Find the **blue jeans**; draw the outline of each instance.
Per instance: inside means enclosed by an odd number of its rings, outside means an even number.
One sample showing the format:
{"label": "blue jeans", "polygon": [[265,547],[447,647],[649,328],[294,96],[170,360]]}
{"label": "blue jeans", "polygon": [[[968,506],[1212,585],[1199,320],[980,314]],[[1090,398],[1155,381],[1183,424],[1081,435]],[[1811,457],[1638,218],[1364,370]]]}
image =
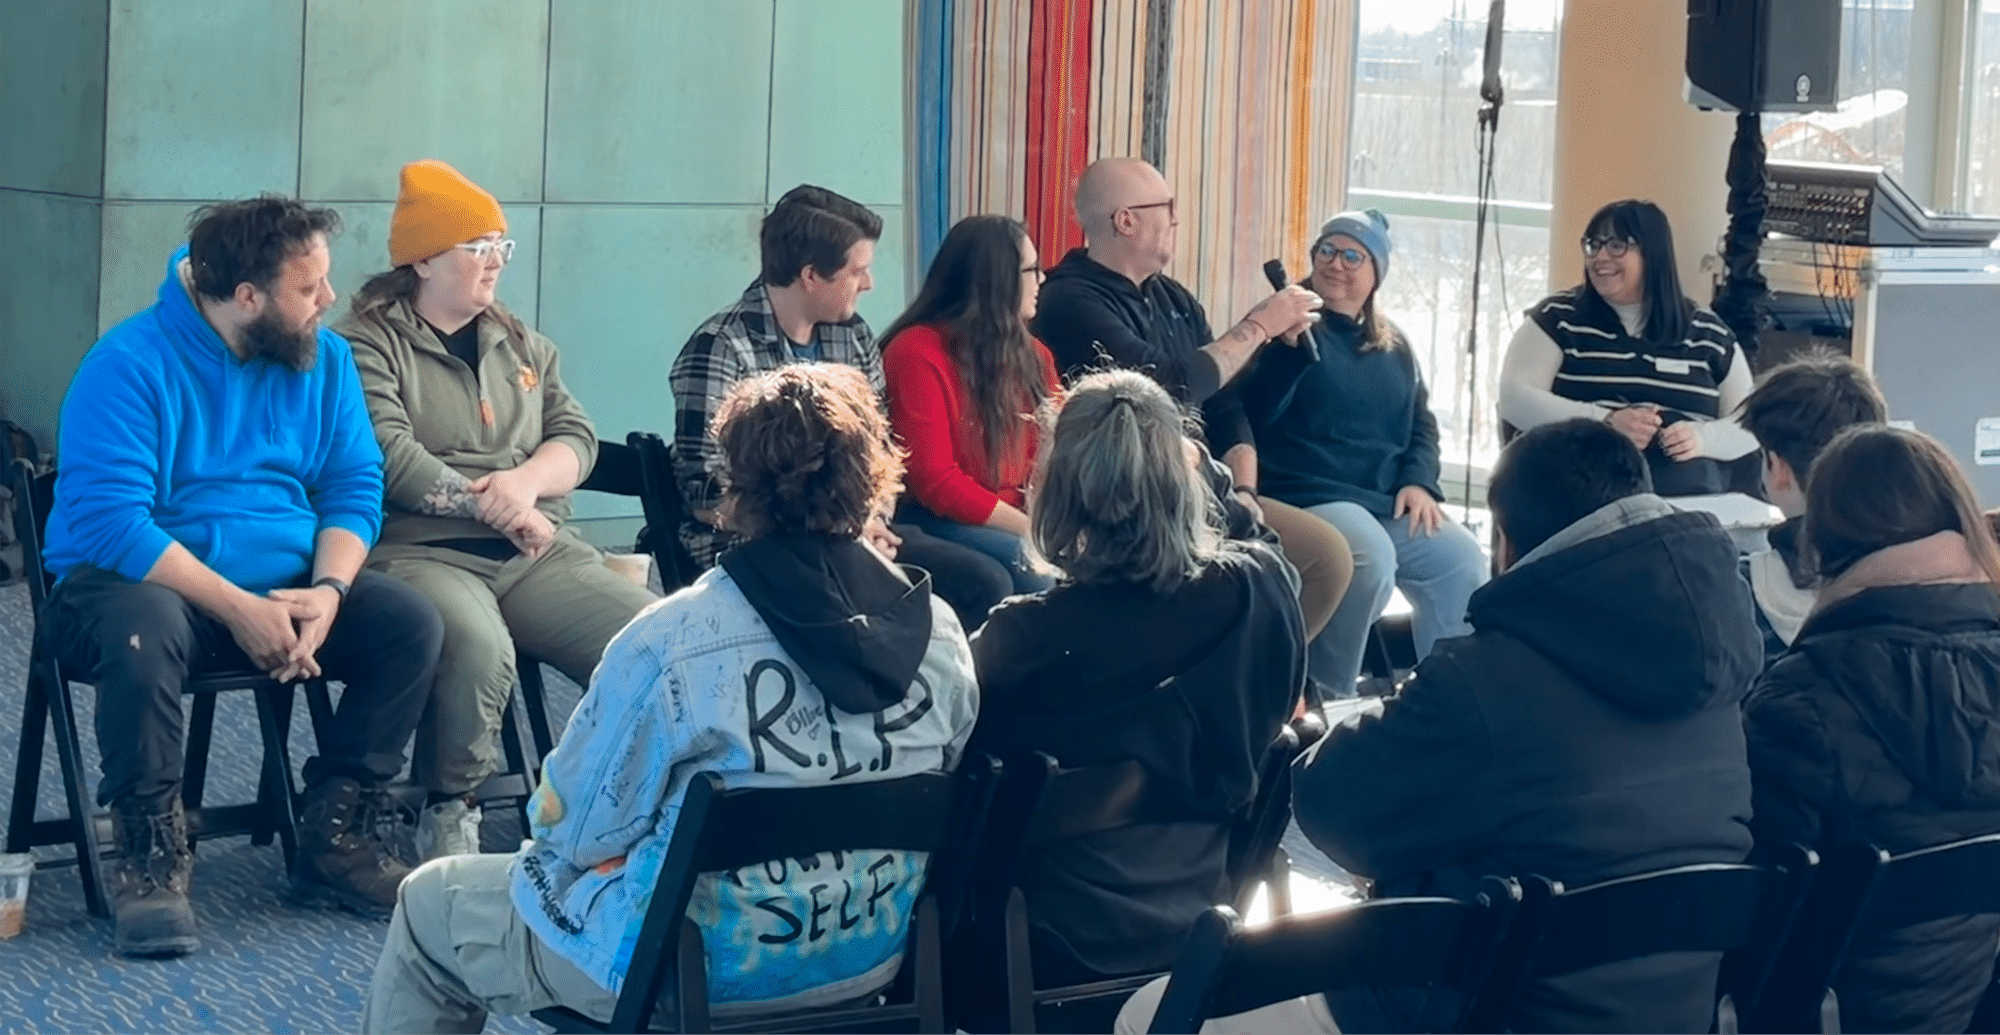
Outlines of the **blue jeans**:
{"label": "blue jeans", "polygon": [[1408,518],[1378,518],[1357,503],[1338,502],[1303,508],[1333,526],[1347,539],[1354,558],[1354,578],[1326,627],[1310,646],[1308,660],[1309,674],[1341,697],[1354,693],[1370,626],[1383,614],[1394,589],[1400,587],[1413,608],[1413,631],[1417,658],[1424,658],[1438,640],[1470,633],[1465,617],[1470,596],[1489,579],[1489,563],[1476,539],[1462,525],[1446,519],[1433,537],[1410,533]]}
{"label": "blue jeans", "polygon": [[1033,593],[1048,589],[1055,583],[1052,577],[1028,569],[1024,562],[1024,539],[996,528],[961,524],[938,516],[924,507],[906,502],[897,513],[897,520],[916,525],[934,537],[977,551],[998,561],[1008,570],[1013,582],[1013,592],[1017,594]]}

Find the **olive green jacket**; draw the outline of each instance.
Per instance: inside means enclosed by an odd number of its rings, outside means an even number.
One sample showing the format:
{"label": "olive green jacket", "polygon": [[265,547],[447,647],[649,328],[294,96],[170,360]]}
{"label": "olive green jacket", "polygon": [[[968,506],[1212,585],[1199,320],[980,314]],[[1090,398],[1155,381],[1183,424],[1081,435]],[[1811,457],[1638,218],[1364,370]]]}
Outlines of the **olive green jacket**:
{"label": "olive green jacket", "polygon": [[[385,460],[385,518],[381,543],[415,543],[454,538],[498,537],[502,534],[474,518],[441,516],[459,484],[446,470],[470,479],[521,465],[546,441],[561,441],[579,457],[579,482],[592,469],[598,448],[594,428],[579,403],[560,382],[557,351],[549,339],[517,322],[497,302],[478,318],[479,374],[448,352],[434,330],[405,302],[397,302],[364,318],[350,311],[333,328],[351,343],[366,401]],[[571,513],[567,496],[540,500],[538,508],[559,528]],[[507,324],[521,326],[524,334],[510,334]]]}

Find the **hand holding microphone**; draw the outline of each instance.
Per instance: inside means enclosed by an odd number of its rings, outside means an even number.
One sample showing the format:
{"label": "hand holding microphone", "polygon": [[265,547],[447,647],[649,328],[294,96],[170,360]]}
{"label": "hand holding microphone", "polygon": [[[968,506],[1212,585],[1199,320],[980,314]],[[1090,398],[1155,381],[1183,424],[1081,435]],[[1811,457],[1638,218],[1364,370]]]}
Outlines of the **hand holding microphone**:
{"label": "hand holding microphone", "polygon": [[1311,327],[1319,318],[1319,310],[1324,302],[1314,293],[1291,283],[1281,260],[1272,258],[1263,265],[1263,272],[1276,293],[1251,313],[1254,317],[1265,307],[1288,297],[1307,305],[1302,315],[1276,337],[1291,346],[1305,348],[1310,358],[1316,362],[1318,358],[1317,348],[1310,334]]}

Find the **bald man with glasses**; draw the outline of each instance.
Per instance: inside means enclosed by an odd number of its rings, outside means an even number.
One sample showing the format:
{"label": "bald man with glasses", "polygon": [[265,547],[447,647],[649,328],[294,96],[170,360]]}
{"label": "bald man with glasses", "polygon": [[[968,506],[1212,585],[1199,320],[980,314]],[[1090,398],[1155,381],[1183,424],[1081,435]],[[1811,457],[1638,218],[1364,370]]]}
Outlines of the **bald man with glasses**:
{"label": "bald man with glasses", "polygon": [[1079,180],[1074,206],[1087,241],[1047,273],[1033,328],[1068,380],[1094,368],[1123,367],[1149,374],[1184,405],[1201,409],[1209,451],[1227,466],[1228,482],[1223,491],[1272,527],[1302,579],[1300,601],[1308,637],[1319,634],[1352,578],[1353,562],[1346,541],[1324,523],[1290,506],[1257,495],[1257,460],[1249,426],[1234,384],[1268,342],[1291,348],[1318,319],[1321,298],[1301,286],[1289,286],[1263,299],[1222,335],[1214,333],[1204,308],[1185,287],[1163,272],[1173,259],[1178,227],[1177,202],[1161,172],[1140,159],[1110,157],[1091,164]]}

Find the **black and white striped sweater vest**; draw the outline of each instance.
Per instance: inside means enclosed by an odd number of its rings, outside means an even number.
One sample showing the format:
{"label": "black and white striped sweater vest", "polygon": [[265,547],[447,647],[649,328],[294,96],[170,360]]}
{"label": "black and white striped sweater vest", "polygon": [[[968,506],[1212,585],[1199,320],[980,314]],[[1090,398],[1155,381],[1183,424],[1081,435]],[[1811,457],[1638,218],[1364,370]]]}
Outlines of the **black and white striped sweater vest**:
{"label": "black and white striped sweater vest", "polygon": [[1713,419],[1721,416],[1719,388],[1731,368],[1736,352],[1734,336],[1717,315],[1704,307],[1694,306],[1685,339],[1673,344],[1649,344],[1631,336],[1609,304],[1574,289],[1541,301],[1528,315],[1558,345],[1563,357],[1551,389],[1556,395],[1573,400],[1620,406],[1647,403],[1694,417]]}

